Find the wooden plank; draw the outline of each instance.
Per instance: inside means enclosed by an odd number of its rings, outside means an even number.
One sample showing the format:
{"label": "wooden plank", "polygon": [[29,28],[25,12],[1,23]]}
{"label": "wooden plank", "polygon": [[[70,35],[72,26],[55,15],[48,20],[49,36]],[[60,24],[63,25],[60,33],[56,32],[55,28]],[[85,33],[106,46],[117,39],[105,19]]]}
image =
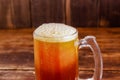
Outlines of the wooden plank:
{"label": "wooden plank", "polygon": [[93,27],[97,26],[97,23],[99,22],[97,22],[99,18],[98,14],[99,16],[99,11],[98,13],[99,9],[99,6],[97,0],[71,0],[71,24],[72,26],[87,27]]}
{"label": "wooden plank", "polygon": [[[0,42],[0,59],[1,57],[0,65],[0,69],[27,69],[25,68],[29,69],[33,69],[34,68],[33,57],[33,39],[32,37],[33,29],[24,29],[26,30],[22,29],[23,30],[17,29],[13,29],[15,30],[0,30],[0,37],[1,35]],[[6,37],[2,36],[3,34],[4,32]]]}
{"label": "wooden plank", "polygon": [[3,53],[5,54],[0,54],[0,59],[1,57],[0,61],[1,59],[0,64],[0,69],[14,69],[12,70],[16,69],[14,70],[19,69],[34,69],[34,62],[33,58],[34,60],[33,53],[23,52],[19,53],[15,53],[11,54],[13,53],[7,54]]}
{"label": "wooden plank", "polygon": [[100,15],[101,13],[100,26],[103,27],[107,27],[105,26],[112,27],[119,27],[120,25],[120,0],[114,0],[116,1],[112,0],[100,0],[101,4],[100,5]]}
{"label": "wooden plank", "polygon": [[[26,71],[12,70],[7,70],[1,71],[0,69],[0,80],[35,80],[35,72],[30,70]],[[103,75],[103,79],[101,80],[120,80],[120,76],[118,75],[120,75],[120,71],[104,71]],[[93,75],[93,71],[80,71],[79,73],[79,77],[82,78],[89,78]]]}
{"label": "wooden plank", "polygon": [[71,0],[66,0],[66,4],[65,2],[66,6],[65,7],[66,13],[65,15],[66,19],[66,23],[67,25],[71,25]]}
{"label": "wooden plank", "polygon": [[[32,34],[34,29],[18,29],[16,30],[0,30],[0,64],[0,69],[34,69],[33,49],[33,41]],[[120,40],[120,28],[111,28],[113,29],[107,28],[78,28],[79,33],[79,37],[82,39],[85,36],[91,34],[89,35],[93,35],[97,37],[98,44],[100,45],[101,50],[103,58],[104,68],[104,70],[120,70],[120,46],[119,42],[120,44],[119,38]],[[81,49],[79,53],[80,53],[80,61],[79,66],[80,64],[80,70],[93,70],[94,66],[93,56],[90,50],[91,49],[85,48],[83,49]]]}
{"label": "wooden plank", "polygon": [[[92,52],[88,52],[88,51],[89,50],[85,51],[87,49],[85,49],[79,52],[79,69],[82,70],[87,70],[85,69],[90,70],[94,70],[94,63],[93,56]],[[109,57],[109,53],[102,53],[103,60],[103,64],[104,70],[120,70],[119,66],[120,68],[120,63],[119,60],[120,62],[120,57],[119,53],[113,55],[112,56],[111,53]]]}
{"label": "wooden plank", "polygon": [[0,71],[0,80],[35,80],[35,78],[34,71],[22,71],[12,70],[14,71],[10,70],[3,70],[5,71]]}
{"label": "wooden plank", "polygon": [[30,12],[31,8],[30,10],[31,6],[30,8],[31,4],[30,6],[30,0],[11,0],[12,4],[11,11],[12,9],[12,15],[13,19],[12,17],[13,24],[14,24],[16,28],[23,28],[28,27],[32,27],[31,20],[31,10]]}
{"label": "wooden plank", "polygon": [[9,27],[10,28],[14,26],[12,22],[12,19],[11,14],[12,16],[11,9],[11,0],[0,0],[0,28],[5,28]]}
{"label": "wooden plank", "polygon": [[65,22],[65,18],[64,5],[64,0],[32,0],[31,4],[32,6],[32,23],[34,27],[36,27],[44,23],[48,23],[52,22],[63,23]]}
{"label": "wooden plank", "polygon": [[[119,42],[120,34],[120,29],[118,28],[111,29],[109,28],[85,28],[85,30],[82,29],[84,28],[79,28],[78,31],[79,31],[80,39],[84,37],[85,36],[89,35],[93,35],[96,36],[96,39],[101,49],[102,54],[103,58],[104,71],[105,70],[114,70],[115,68],[115,66],[117,66],[116,68],[116,71],[118,69],[119,71],[120,69],[118,68],[117,68],[118,66],[119,67],[120,67],[120,53],[119,55],[120,49],[120,43],[119,45],[120,41]],[[80,64],[80,68],[81,70],[85,70],[86,68],[91,69],[89,68],[93,69],[94,65],[93,63],[94,63],[92,56],[93,57],[92,53],[90,53],[90,50],[82,49],[84,50],[80,50],[80,61],[82,61],[78,64]],[[87,62],[91,64],[87,65]]]}
{"label": "wooden plank", "polygon": [[99,40],[103,40],[101,41],[106,40],[110,41],[109,40],[109,39],[113,41],[113,39],[115,43],[116,42],[115,39],[119,39],[120,37],[120,28],[113,28],[115,29],[111,28],[113,29],[109,28],[85,28],[85,32],[83,28],[78,28],[79,33],[79,37],[82,38],[85,36],[90,35],[97,36],[95,37]]}
{"label": "wooden plank", "polygon": [[[102,80],[120,80],[120,76],[118,75],[120,75],[120,71],[103,71],[103,75]],[[93,73],[93,71],[80,71],[79,73],[79,77],[82,78],[86,79],[84,78],[88,78],[92,77]]]}
{"label": "wooden plank", "polygon": [[[32,37],[33,29],[15,29],[13,30],[0,30],[0,37],[1,35],[0,40],[0,54],[4,53],[8,54],[11,53],[15,53],[24,52],[33,53],[33,38]],[[4,33],[5,36],[3,36]]]}
{"label": "wooden plank", "polygon": [[0,0],[0,28],[15,28],[26,27],[30,27],[31,26],[30,13],[30,7],[29,0]]}

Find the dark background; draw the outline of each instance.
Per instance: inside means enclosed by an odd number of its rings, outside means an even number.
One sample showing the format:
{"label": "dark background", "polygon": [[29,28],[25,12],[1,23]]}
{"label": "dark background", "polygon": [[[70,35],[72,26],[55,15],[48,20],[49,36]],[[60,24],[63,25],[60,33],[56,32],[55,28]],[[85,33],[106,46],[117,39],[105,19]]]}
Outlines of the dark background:
{"label": "dark background", "polygon": [[44,23],[54,22],[63,23],[74,26],[75,27],[119,27],[120,25],[120,0],[0,0],[0,28],[5,28],[9,29],[14,28],[29,28],[36,27]]}

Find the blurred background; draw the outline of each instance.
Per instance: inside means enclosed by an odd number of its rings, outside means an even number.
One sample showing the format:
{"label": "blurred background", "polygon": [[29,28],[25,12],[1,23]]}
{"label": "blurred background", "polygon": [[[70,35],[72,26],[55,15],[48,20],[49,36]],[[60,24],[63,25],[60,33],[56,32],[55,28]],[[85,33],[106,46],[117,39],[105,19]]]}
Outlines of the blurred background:
{"label": "blurred background", "polygon": [[63,23],[74,26],[75,27],[119,27],[120,25],[120,0],[0,0],[0,28],[5,28],[9,29],[14,28],[27,28],[36,27],[44,23],[54,22]]}

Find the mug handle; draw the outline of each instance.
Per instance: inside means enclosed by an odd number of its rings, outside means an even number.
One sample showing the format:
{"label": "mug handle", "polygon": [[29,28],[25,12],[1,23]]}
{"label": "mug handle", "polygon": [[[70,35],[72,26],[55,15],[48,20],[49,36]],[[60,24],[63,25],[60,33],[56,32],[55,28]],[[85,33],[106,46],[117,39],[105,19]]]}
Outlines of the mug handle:
{"label": "mug handle", "polygon": [[80,40],[79,45],[79,50],[80,48],[89,47],[90,48],[94,55],[95,68],[94,73],[92,78],[86,79],[77,79],[80,80],[101,80],[102,79],[103,69],[103,63],[100,49],[96,41],[96,38],[93,36],[86,36],[85,38]]}

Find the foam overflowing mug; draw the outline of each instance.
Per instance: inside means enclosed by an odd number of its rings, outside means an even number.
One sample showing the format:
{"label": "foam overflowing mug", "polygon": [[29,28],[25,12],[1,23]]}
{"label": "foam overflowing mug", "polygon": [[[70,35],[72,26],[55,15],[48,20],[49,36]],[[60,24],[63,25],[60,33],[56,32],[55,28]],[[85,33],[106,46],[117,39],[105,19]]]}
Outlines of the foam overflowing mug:
{"label": "foam overflowing mug", "polygon": [[[48,23],[40,26],[35,30],[33,34],[34,38],[34,56],[35,66],[36,80],[101,80],[102,76],[102,67],[103,69],[102,63],[102,59],[101,55],[100,50],[94,36],[87,36],[83,39],[79,40],[78,37],[78,33],[77,29],[74,28],[70,26],[64,24],[56,23]],[[80,79],[79,76],[78,66],[79,68],[78,61],[78,51],[80,48],[84,48],[85,47],[89,47],[92,51],[94,55],[95,66],[95,70],[92,78],[88,79]]]}

